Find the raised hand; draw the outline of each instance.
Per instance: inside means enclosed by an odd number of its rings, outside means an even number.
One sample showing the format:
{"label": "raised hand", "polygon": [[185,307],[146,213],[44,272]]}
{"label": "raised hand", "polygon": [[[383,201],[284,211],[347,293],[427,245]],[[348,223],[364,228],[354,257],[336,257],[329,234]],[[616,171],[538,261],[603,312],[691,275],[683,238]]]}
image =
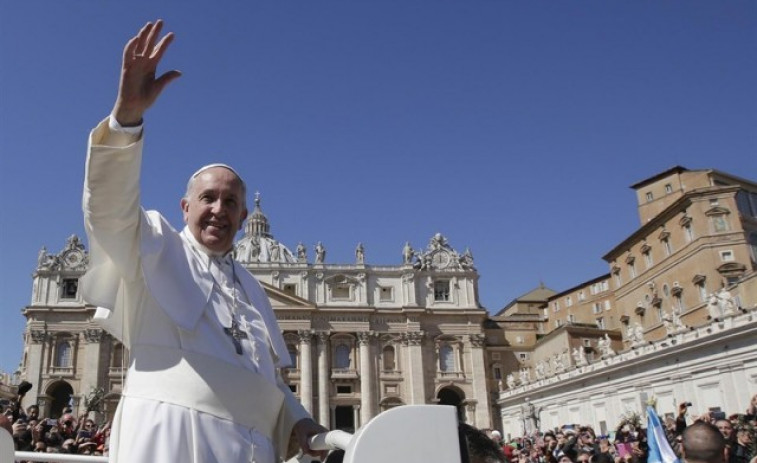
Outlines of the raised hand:
{"label": "raised hand", "polygon": [[164,53],[174,38],[174,33],[168,33],[156,44],[163,25],[163,20],[158,20],[153,24],[149,22],[126,45],[124,50],[121,74],[117,99],[112,113],[118,122],[124,126],[133,126],[141,123],[144,112],[152,105],[166,86],[182,74],[176,70],[169,70],[156,79],[156,69]]}

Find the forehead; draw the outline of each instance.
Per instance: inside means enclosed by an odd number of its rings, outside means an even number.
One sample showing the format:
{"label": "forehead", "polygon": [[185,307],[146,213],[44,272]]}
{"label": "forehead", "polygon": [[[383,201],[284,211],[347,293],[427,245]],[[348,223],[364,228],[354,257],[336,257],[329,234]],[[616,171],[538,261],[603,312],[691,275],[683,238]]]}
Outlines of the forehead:
{"label": "forehead", "polygon": [[233,172],[223,167],[214,167],[204,170],[192,179],[192,191],[196,193],[211,190],[223,191],[229,194],[242,195],[242,183],[238,176]]}

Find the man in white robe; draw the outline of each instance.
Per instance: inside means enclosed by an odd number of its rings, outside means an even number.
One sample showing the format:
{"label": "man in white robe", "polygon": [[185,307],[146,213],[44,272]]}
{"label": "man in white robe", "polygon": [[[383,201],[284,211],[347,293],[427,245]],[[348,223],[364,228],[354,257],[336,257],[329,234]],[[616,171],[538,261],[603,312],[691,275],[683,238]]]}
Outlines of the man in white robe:
{"label": "man in white robe", "polygon": [[111,116],[99,124],[90,134],[83,200],[85,226],[90,241],[91,265],[81,284],[86,301],[99,307],[95,319],[130,350],[130,363],[122,395],[113,423],[109,461],[186,463],[241,462],[272,463],[291,456],[290,436],[308,453],[307,437],[327,430],[313,421],[282,380],[277,369],[289,365],[289,356],[269,302],[260,284],[230,256],[234,238],[247,214],[244,183],[231,167],[216,164],[204,167],[191,177],[181,205],[186,225],[183,231],[176,232],[158,212],[141,210],[139,184],[142,147],[142,117],[168,83],[181,75],[172,70],[155,79],[155,69],[174,35],[168,34],[158,43],[162,21],[147,24],[125,47],[118,97]]}

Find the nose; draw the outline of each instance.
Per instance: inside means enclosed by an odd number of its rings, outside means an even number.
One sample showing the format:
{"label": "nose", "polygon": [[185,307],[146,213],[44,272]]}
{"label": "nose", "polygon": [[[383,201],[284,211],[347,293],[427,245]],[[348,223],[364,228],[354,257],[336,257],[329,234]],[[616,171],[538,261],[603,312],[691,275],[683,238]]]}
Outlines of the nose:
{"label": "nose", "polygon": [[214,215],[222,215],[225,211],[224,203],[222,199],[219,198],[214,201],[211,206],[211,210]]}

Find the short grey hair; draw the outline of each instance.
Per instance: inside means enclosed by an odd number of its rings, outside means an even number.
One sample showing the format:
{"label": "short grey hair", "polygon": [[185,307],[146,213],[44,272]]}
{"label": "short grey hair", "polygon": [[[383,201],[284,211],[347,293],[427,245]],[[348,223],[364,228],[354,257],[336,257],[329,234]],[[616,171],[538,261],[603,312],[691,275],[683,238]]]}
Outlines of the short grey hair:
{"label": "short grey hair", "polygon": [[187,183],[186,189],[183,198],[188,200],[196,178],[205,171],[211,168],[219,167],[224,168],[232,172],[237,178],[241,184],[243,206],[246,206],[246,199],[247,189],[246,184],[239,173],[235,169],[228,165],[223,163],[211,163],[200,168],[191,175]]}

